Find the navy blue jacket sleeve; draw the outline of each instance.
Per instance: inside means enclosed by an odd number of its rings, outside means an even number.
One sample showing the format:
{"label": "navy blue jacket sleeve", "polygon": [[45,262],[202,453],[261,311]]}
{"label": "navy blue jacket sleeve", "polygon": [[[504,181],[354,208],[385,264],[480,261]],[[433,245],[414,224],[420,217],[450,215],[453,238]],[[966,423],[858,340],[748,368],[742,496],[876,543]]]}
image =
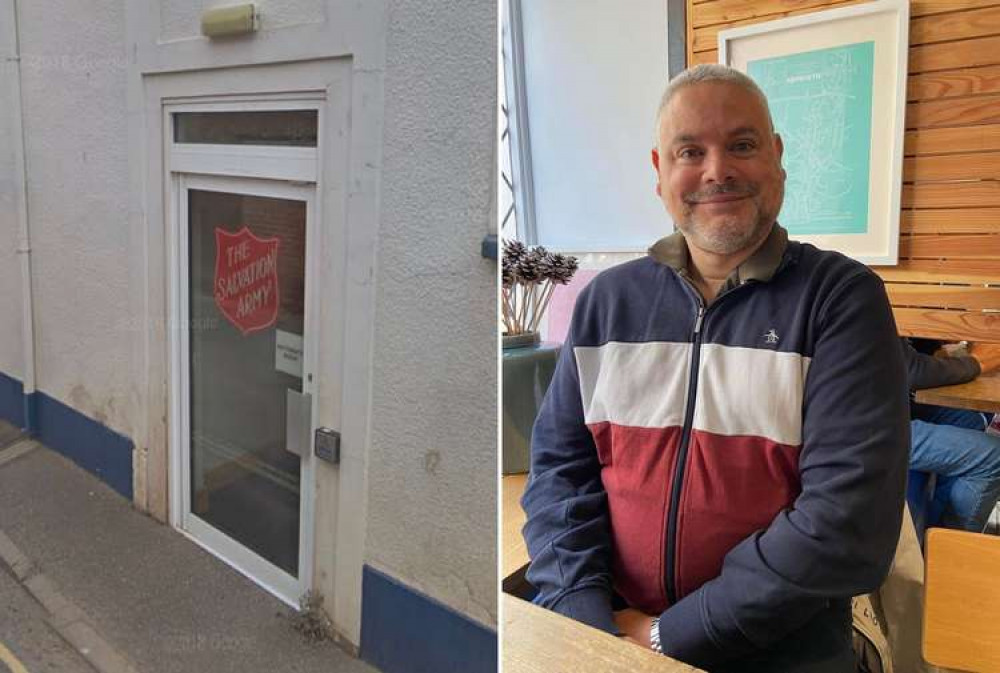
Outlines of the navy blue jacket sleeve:
{"label": "navy blue jacket sleeve", "polygon": [[979,362],[974,358],[969,356],[951,357],[936,357],[918,352],[906,339],[902,339],[903,354],[907,369],[908,386],[911,391],[966,382],[976,378],[981,372]]}
{"label": "navy blue jacket sleeve", "polygon": [[888,572],[900,530],[909,446],[909,425],[906,374],[893,318],[880,278],[863,270],[832,291],[818,306],[819,324],[807,373],[803,412],[803,442],[799,462],[801,492],[791,508],[780,512],[766,529],[758,531],[733,548],[726,557],[720,574],[661,614],[660,631],[666,654],[703,668],[753,650],[766,648],[810,620],[833,599],[842,599],[875,590]]}
{"label": "navy blue jacket sleeve", "polygon": [[587,310],[591,293],[588,286],[578,299],[568,337],[563,347],[550,385],[533,428],[530,477],[522,502],[527,518],[523,532],[531,561],[525,578],[540,591],[535,602],[573,619],[612,633],[617,632],[611,607],[611,542],[606,494],[601,480],[599,460],[593,438],[585,424],[574,347],[576,337]]}

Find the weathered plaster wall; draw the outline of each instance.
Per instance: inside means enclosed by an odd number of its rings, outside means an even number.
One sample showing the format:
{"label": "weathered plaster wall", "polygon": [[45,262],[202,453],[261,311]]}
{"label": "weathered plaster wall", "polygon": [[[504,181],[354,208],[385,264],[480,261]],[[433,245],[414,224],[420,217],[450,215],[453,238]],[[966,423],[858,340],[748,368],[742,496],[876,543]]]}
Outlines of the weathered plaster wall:
{"label": "weathered plaster wall", "polygon": [[372,447],[369,464],[369,562],[477,620],[493,626],[496,622],[496,263],[480,257],[480,242],[489,229],[494,136],[496,3],[491,0],[395,0],[389,3],[385,89],[386,105],[375,332]]}
{"label": "weathered plaster wall", "polygon": [[[479,257],[480,242],[489,229],[493,169],[496,9],[494,0],[394,0],[389,3],[385,77],[385,128],[380,177],[378,262],[365,560],[484,624],[496,624],[496,400],[495,263]],[[135,370],[144,331],[156,328],[131,309],[129,259],[137,234],[130,231],[126,62],[134,56],[125,35],[125,3],[119,0],[90,3],[85,11],[68,12],[58,0],[20,2],[25,134],[27,138],[28,199],[33,239],[39,389],[130,436],[145,396]],[[0,312],[20,316],[15,219],[0,217]],[[173,0],[161,6],[160,38],[197,35],[197,18],[206,2]],[[333,4],[316,0],[262,1],[262,11],[291,25],[322,20]],[[20,334],[17,320],[0,320],[0,371],[20,376]],[[6,144],[0,144],[0,168],[8,163]]]}
{"label": "weathered plaster wall", "polygon": [[33,251],[38,389],[128,436],[136,411],[129,406],[136,396],[129,380],[132,333],[140,328],[128,314],[127,215],[127,148],[124,2],[89,2],[86,11],[66,11],[65,2],[54,0],[18,2],[22,45],[22,74],[28,181],[28,201]]}
{"label": "weathered plaster wall", "polygon": [[9,59],[16,54],[15,35],[13,28],[13,6],[7,0],[0,1],[0,372],[23,381],[24,371],[21,335],[22,323],[22,290],[20,261],[16,253],[19,231],[17,210],[21,191],[17,177],[20,170],[15,154],[21,139],[14,129],[18,105],[13,96],[18,70]]}
{"label": "weathered plaster wall", "polygon": [[[243,4],[234,0],[164,0],[159,6],[161,25],[161,40],[171,40],[200,36],[200,18],[203,11],[212,8],[237,4]],[[261,16],[261,30],[265,31],[302,24],[322,22],[325,18],[325,0],[256,0],[255,4]]]}
{"label": "weathered plaster wall", "polygon": [[[0,334],[0,372],[23,382],[24,370],[22,343],[22,289],[20,260],[15,251],[17,246],[18,232],[16,212],[9,209],[5,193],[0,195],[0,265]],[[0,173],[7,174],[8,166],[4,156],[0,161]],[[0,151],[6,151],[6,138],[0,138]],[[0,191],[5,190],[7,186],[0,186]],[[0,120],[1,125],[7,120]]]}

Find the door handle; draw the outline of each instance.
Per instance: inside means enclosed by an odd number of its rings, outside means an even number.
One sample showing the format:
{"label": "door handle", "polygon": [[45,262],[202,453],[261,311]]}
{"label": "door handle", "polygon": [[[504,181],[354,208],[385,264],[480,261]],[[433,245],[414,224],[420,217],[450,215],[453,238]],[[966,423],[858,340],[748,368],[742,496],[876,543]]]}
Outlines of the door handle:
{"label": "door handle", "polygon": [[308,456],[310,451],[311,429],[311,394],[298,392],[292,389],[286,389],[286,437],[285,450],[300,457]]}

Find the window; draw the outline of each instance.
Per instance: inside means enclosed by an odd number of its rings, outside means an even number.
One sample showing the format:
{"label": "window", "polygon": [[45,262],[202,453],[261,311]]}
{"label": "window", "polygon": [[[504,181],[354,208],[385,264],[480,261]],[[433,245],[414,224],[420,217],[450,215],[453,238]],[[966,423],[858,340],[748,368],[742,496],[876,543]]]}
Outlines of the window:
{"label": "window", "polygon": [[[670,230],[669,219],[654,192],[655,178],[650,162],[655,108],[669,75],[668,63],[681,70],[684,59],[683,0],[634,0],[626,5],[614,0],[592,0],[586,3],[569,3],[559,0],[506,0],[504,18],[505,110],[510,129],[509,187],[519,239],[570,252],[640,251]],[[501,205],[500,218],[506,217]]]}
{"label": "window", "polygon": [[317,110],[276,110],[272,111],[203,112],[183,112],[174,114],[174,141],[180,143],[255,145],[278,145],[304,147],[317,147]]}

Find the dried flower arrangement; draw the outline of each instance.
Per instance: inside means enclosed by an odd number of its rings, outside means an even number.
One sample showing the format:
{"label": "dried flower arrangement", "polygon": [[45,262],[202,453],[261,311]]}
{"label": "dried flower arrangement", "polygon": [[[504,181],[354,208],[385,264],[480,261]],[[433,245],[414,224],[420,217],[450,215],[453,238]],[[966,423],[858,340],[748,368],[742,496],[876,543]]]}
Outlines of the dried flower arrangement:
{"label": "dried flower arrangement", "polygon": [[506,336],[520,335],[536,331],[556,286],[567,284],[578,268],[577,258],[551,253],[541,246],[531,248],[518,241],[505,240],[503,244],[502,269],[502,314]]}

